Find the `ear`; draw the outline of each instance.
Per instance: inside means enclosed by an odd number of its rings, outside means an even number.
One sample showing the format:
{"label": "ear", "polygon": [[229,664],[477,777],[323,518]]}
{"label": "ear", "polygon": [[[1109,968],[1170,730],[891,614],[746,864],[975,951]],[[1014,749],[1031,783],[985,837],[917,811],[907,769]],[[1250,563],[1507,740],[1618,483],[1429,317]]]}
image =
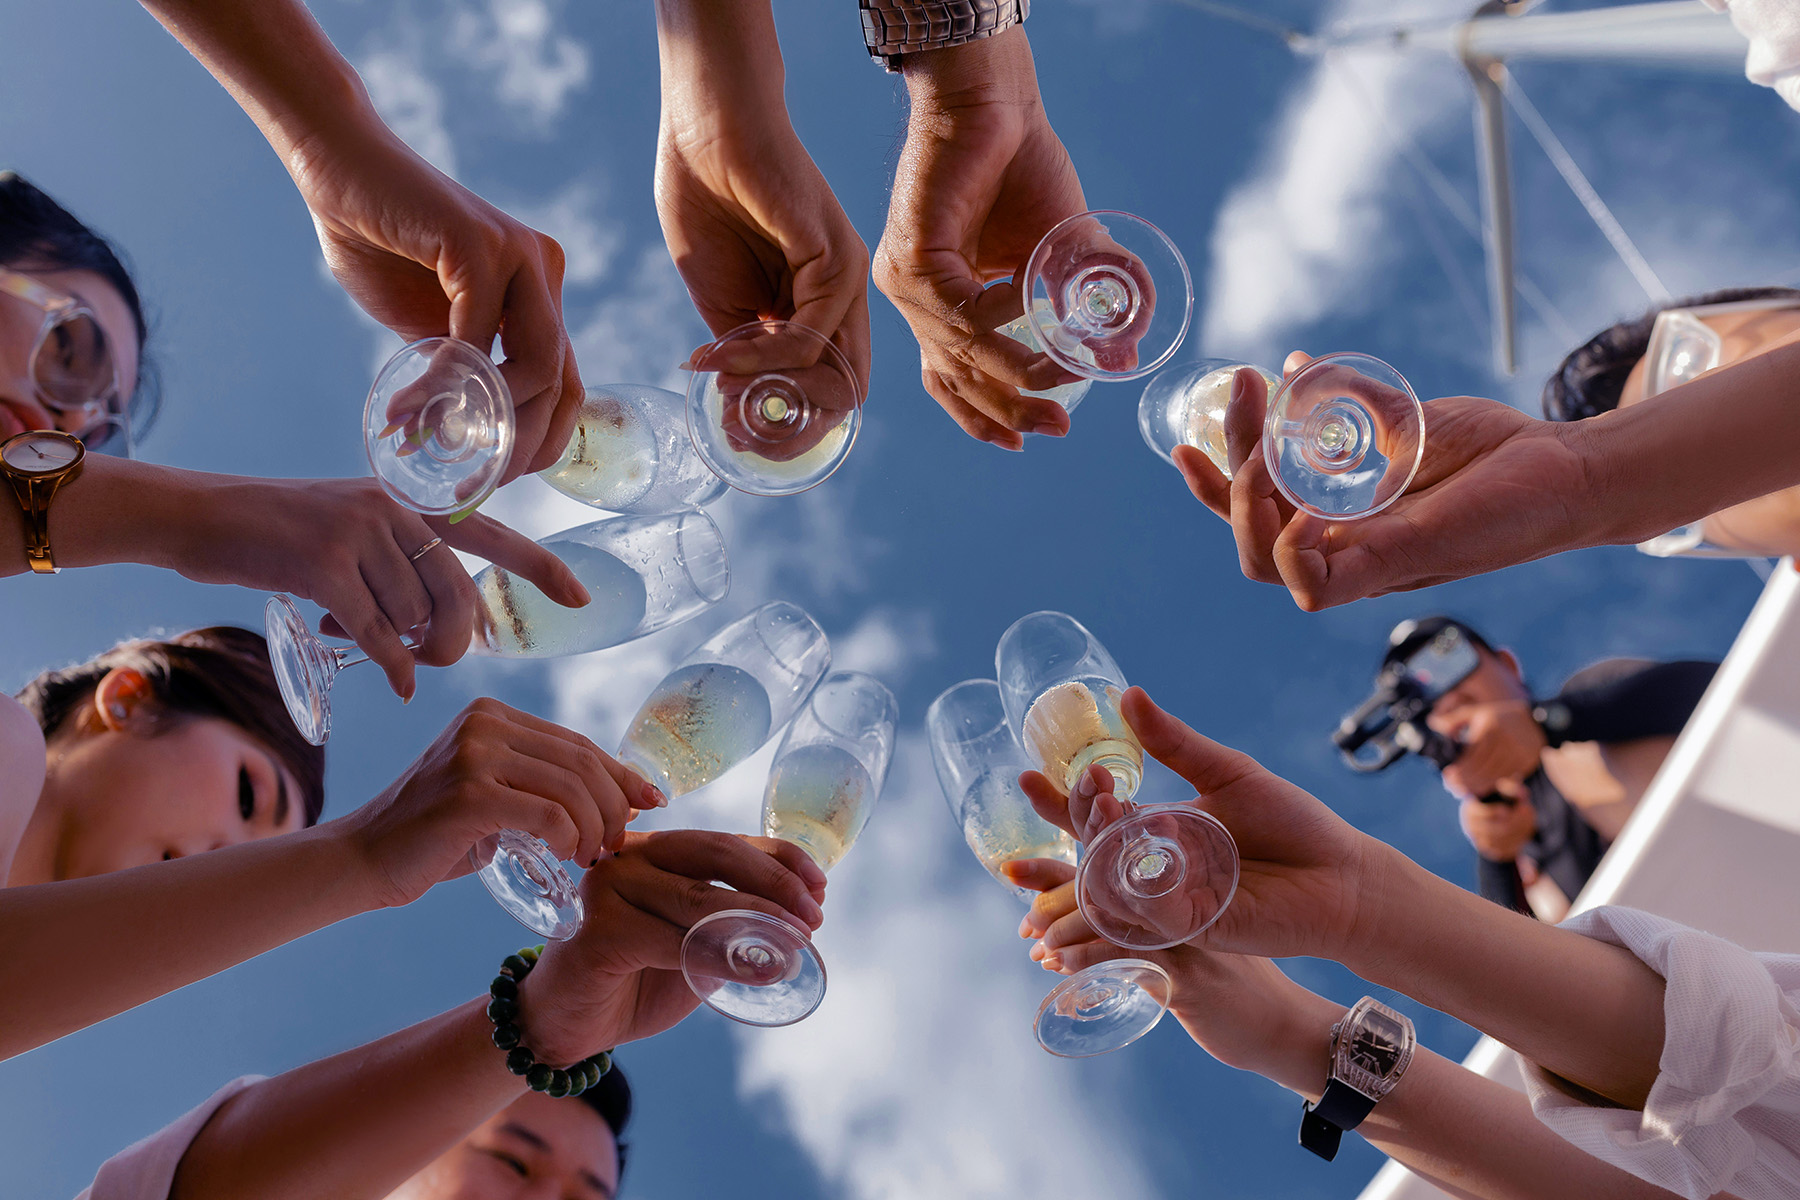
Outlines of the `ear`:
{"label": "ear", "polygon": [[154,691],[148,679],[141,671],[131,667],[118,667],[108,672],[96,687],[94,694],[95,713],[102,726],[109,732],[133,732],[141,730],[145,722],[154,720]]}
{"label": "ear", "polygon": [[1506,666],[1522,681],[1523,677],[1522,666],[1517,656],[1508,648],[1499,648],[1495,653],[1495,657]]}

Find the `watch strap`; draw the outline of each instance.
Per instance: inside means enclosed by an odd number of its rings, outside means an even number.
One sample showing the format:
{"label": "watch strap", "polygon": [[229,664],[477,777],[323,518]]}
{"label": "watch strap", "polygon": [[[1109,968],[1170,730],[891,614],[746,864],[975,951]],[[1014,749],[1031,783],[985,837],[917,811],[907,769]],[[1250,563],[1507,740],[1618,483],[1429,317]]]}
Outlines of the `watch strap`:
{"label": "watch strap", "polygon": [[954,47],[992,36],[1023,22],[1029,14],[1030,0],[859,0],[865,43],[872,58],[891,71],[898,71],[903,54]]}
{"label": "watch strap", "polygon": [[1317,1105],[1305,1103],[1299,1136],[1300,1144],[1327,1161],[1335,1159],[1344,1132],[1355,1129],[1375,1107],[1376,1099],[1358,1091],[1342,1080],[1331,1078]]}

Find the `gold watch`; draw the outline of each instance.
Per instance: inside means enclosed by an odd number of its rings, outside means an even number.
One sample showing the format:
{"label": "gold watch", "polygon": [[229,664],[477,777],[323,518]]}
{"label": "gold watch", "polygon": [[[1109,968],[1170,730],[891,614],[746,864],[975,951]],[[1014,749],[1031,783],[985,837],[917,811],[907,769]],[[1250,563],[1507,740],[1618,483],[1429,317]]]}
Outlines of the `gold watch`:
{"label": "gold watch", "polygon": [[79,475],[86,449],[78,437],[59,431],[23,431],[0,443],[0,473],[4,473],[22,510],[26,559],[35,573],[57,573],[49,542],[48,517],[51,502],[60,487]]}

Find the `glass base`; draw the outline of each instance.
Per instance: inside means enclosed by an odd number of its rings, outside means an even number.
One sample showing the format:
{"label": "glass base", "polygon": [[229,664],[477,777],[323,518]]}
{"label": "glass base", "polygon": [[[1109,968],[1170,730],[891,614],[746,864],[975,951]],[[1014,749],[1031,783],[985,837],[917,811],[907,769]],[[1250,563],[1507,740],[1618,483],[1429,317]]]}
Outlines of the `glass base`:
{"label": "glass base", "polygon": [[1404,377],[1381,360],[1357,353],[1321,356],[1287,379],[1270,400],[1263,444],[1266,463],[1280,492],[1299,509],[1326,520],[1354,520],[1380,511],[1404,494],[1420,466],[1424,448],[1424,409]]}
{"label": "glass base", "polygon": [[447,336],[416,340],[393,355],[378,373],[365,404],[365,448],[374,473],[390,497],[415,512],[445,516],[473,511],[498,485],[509,460],[517,427],[511,397],[498,369],[482,349]]}
{"label": "glass base", "polygon": [[290,716],[299,732],[311,745],[322,746],[328,741],[331,728],[330,688],[337,669],[336,654],[312,632],[294,602],[285,595],[273,595],[265,603],[265,638],[278,687]]}
{"label": "glass base", "polygon": [[484,885],[501,907],[525,927],[550,940],[565,940],[573,936],[583,920],[584,908],[574,880],[543,841],[520,830],[502,830],[471,849],[470,856]]}
{"label": "glass base", "polygon": [[786,1026],[801,1021],[817,1009],[826,992],[826,974],[823,962],[807,938],[787,922],[750,910],[730,910],[709,915],[690,928],[682,946],[682,971],[690,987],[709,1007],[738,1022],[764,1027]]}
{"label": "glass base", "polygon": [[1066,979],[1050,992],[1039,1009],[1035,1026],[1037,1040],[1045,1050],[1060,1057],[1079,1058],[1108,1053],[1125,1047],[1154,1028],[1168,1007],[1172,993],[1171,979],[1160,966],[1140,959],[1119,959],[1095,965]]}
{"label": "glass base", "polygon": [[1215,922],[1234,896],[1239,874],[1239,856],[1234,842],[1223,824],[1209,814],[1187,805],[1161,805],[1143,808],[1114,823],[1090,844],[1077,875],[1077,902],[1083,916],[1098,935],[1119,946],[1143,950],[1161,949],[1187,942]]}

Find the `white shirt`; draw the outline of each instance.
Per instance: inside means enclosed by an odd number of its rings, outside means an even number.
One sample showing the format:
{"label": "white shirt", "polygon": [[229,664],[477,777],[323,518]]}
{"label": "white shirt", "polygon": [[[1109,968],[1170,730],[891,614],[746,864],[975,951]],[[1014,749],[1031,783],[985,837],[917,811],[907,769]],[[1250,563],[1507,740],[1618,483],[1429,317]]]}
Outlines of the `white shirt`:
{"label": "white shirt", "polygon": [[102,1165],[94,1180],[75,1200],[168,1200],[176,1171],[189,1147],[209,1120],[226,1102],[262,1078],[258,1076],[245,1076],[227,1084],[208,1099],[170,1125],[125,1149]]}
{"label": "white shirt", "polygon": [[1610,1106],[1525,1061],[1526,1089],[1538,1118],[1575,1146],[1658,1186],[1695,1200],[1726,1190],[1744,1200],[1791,1200],[1800,1195],[1800,956],[1752,953],[1725,940],[1637,910],[1605,906],[1571,917],[1562,927],[1629,950],[1665,979],[1665,1039],[1657,1074],[1642,1112]]}
{"label": "white shirt", "polygon": [[1791,107],[1800,110],[1800,3],[1795,0],[1702,0],[1715,11],[1728,11],[1735,27],[1750,42],[1745,74],[1753,82],[1774,88]]}

